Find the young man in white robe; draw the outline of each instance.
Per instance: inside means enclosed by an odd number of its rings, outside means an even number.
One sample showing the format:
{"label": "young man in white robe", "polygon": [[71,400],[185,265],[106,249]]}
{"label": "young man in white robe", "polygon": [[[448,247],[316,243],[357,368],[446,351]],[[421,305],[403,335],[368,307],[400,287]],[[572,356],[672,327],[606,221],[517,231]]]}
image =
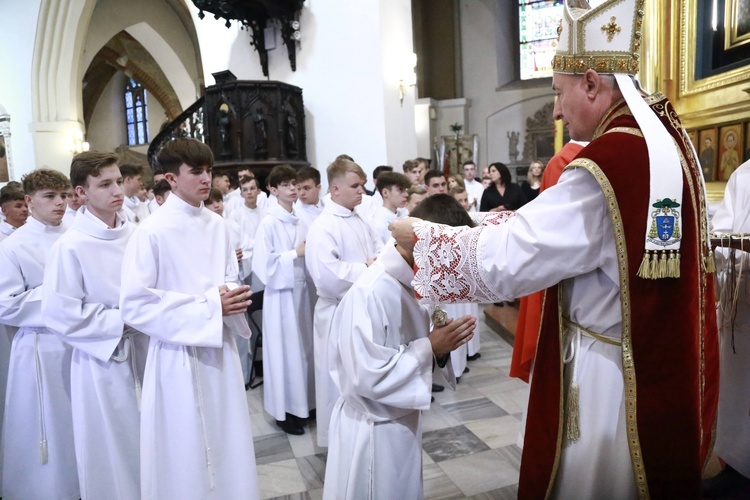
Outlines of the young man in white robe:
{"label": "young man in white robe", "polygon": [[72,226],[74,220],[78,210],[81,206],[81,202],[72,186],[68,193],[66,200],[67,205],[65,214],[64,219],[67,225]]}
{"label": "young man in white robe", "polygon": [[382,249],[391,237],[391,232],[387,229],[390,223],[398,218],[398,210],[404,208],[407,202],[408,190],[411,185],[410,180],[403,174],[395,172],[383,172],[379,174],[376,183],[376,189],[382,200],[382,205],[376,208],[373,213],[370,223],[376,242],[376,249]]}
{"label": "young man in white robe", "polygon": [[[723,285],[724,293],[718,307],[719,328],[721,341],[719,404],[714,453],[727,464],[717,477],[704,481],[704,493],[707,498],[741,498],[750,493],[750,287],[748,255],[735,249],[735,269],[731,269],[730,249],[716,249],[717,281]],[[745,162],[732,173],[727,184],[723,200],[712,220],[712,232],[724,234],[750,234],[750,162]],[[736,278],[736,282],[731,279],[732,273]]]}
{"label": "young man in white robe", "polygon": [[[331,418],[328,455],[323,499],[419,499],[423,497],[422,473],[421,412],[430,406],[434,369],[442,381],[455,388],[455,381],[449,353],[469,341],[477,319],[469,316],[454,319],[430,331],[429,311],[418,303],[412,287],[414,255],[394,243],[385,247],[374,264],[361,275],[345,295],[334,314],[330,340],[331,373],[341,393]],[[450,196],[439,195],[423,204],[414,212],[424,219],[453,226],[473,225],[471,219]]]}
{"label": "young man in white robe", "polygon": [[76,155],[71,165],[71,181],[83,206],[78,209],[73,225],[52,247],[45,271],[42,306],[42,313],[46,326],[73,348],[70,376],[74,439],[81,496],[84,500],[101,498],[124,499],[138,498],[140,494],[139,449],[141,387],[149,338],[127,326],[123,321],[118,307],[123,257],[127,243],[136,226],[124,220],[119,213],[123,200],[122,179],[115,154],[90,151]]}
{"label": "young man in white robe", "polygon": [[127,164],[119,166],[123,179],[124,200],[122,210],[127,220],[137,224],[141,222],[150,214],[146,205],[141,202],[137,195],[143,184],[142,178],[143,174],[143,167],[136,165],[131,165]]}
{"label": "young man in white robe", "polygon": [[362,201],[366,177],[361,167],[352,161],[344,158],[339,158],[328,167],[327,172],[331,200],[327,201],[323,212],[313,223],[308,233],[305,255],[306,267],[314,283],[318,295],[314,315],[314,335],[317,441],[319,446],[327,446],[328,426],[332,410],[339,396],[339,392],[330,375],[328,363],[328,341],[332,317],[338,303],[354,282],[374,260],[376,255],[374,239],[370,228],[354,210]]}
{"label": "young man in white robe", "polygon": [[252,274],[252,260],[256,235],[260,222],[266,214],[265,210],[258,205],[258,198],[260,191],[257,178],[245,176],[240,181],[242,199],[245,201],[227,216],[239,226],[242,255],[243,282],[251,287],[255,291],[262,290],[262,284]]}
{"label": "young man in white robe", "polygon": [[321,177],[319,171],[313,167],[301,167],[297,172],[297,188],[298,198],[294,205],[295,215],[309,228],[314,220],[322,213],[324,205],[323,200],[320,195],[321,189]]}
{"label": "young man in white robe", "polygon": [[0,323],[19,328],[12,341],[3,428],[3,499],[45,498],[66,499],[80,499],[74,448],[70,393],[71,348],[45,327],[41,309],[44,271],[50,249],[68,227],[63,221],[70,182],[61,172],[39,168],[23,177],[23,187],[32,216],[0,245]]}
{"label": "young man in white robe", "polygon": [[238,269],[235,250],[230,243],[226,223],[217,215],[204,208],[203,201],[210,193],[213,156],[209,147],[197,140],[182,138],[168,142],[156,156],[173,191],[162,207],[139,226],[131,238],[124,257],[120,305],[124,322],[151,337],[144,377],[141,411],[141,498],[258,498],[257,476],[248,408],[233,332],[249,337],[250,332],[244,314],[250,302],[248,286],[236,286]]}
{"label": "young man in white robe", "polygon": [[293,205],[297,197],[296,193],[297,175],[293,168],[287,165],[275,166],[268,176],[268,181],[271,192],[277,199],[278,203],[272,206],[258,228],[253,265],[253,271],[265,285],[263,315],[264,330],[269,333],[263,339],[264,409],[274,418],[281,429],[290,434],[300,435],[304,433],[303,425],[315,406],[315,393],[313,347],[313,319],[314,287],[308,286],[304,257],[307,228],[295,214]]}
{"label": "young man in white robe", "polygon": [[485,188],[481,182],[476,179],[477,167],[475,163],[472,160],[464,162],[462,167],[464,176],[464,185],[468,195],[469,211],[474,212],[478,211],[479,205]]}
{"label": "young man in white robe", "polygon": [[25,223],[29,216],[29,212],[23,191],[13,187],[5,186],[0,191],[0,210],[4,216],[4,220],[0,221],[0,242],[7,238],[17,229]]}

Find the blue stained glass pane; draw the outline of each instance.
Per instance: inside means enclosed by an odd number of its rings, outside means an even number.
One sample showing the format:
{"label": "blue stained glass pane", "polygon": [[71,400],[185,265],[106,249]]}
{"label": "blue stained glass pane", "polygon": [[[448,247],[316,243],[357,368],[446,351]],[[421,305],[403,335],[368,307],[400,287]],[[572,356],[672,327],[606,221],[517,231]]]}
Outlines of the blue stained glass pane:
{"label": "blue stained glass pane", "polygon": [[141,106],[137,106],[139,107],[136,107],[136,121],[141,122],[143,121],[143,109]]}
{"label": "blue stained glass pane", "polygon": [[133,109],[131,108],[126,110],[126,123],[128,124],[132,124],[134,121]]}
{"label": "blue stained glass pane", "polygon": [[138,132],[138,143],[140,144],[145,143],[145,137],[143,123],[139,123],[137,124]]}
{"label": "blue stained glass pane", "polygon": [[126,92],[125,97],[126,107],[128,108],[132,108],[133,104],[133,100],[132,93],[130,92]]}
{"label": "blue stained glass pane", "polygon": [[127,128],[128,128],[128,143],[129,145],[133,145],[137,144],[136,140],[135,131],[135,127],[133,124],[129,124]]}

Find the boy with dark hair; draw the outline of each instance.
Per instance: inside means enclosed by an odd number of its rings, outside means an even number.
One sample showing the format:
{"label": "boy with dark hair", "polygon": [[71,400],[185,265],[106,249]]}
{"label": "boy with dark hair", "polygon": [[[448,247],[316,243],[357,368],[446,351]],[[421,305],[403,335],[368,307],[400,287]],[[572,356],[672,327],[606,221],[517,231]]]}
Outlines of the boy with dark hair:
{"label": "boy with dark hair", "polygon": [[154,185],[153,189],[154,199],[158,207],[163,205],[171,191],[171,187],[169,183],[166,179],[161,179]]}
{"label": "boy with dark hair", "polygon": [[280,165],[273,168],[268,177],[268,183],[272,194],[276,196],[278,203],[270,207],[265,218],[261,221],[256,237],[253,271],[265,285],[263,315],[263,328],[275,334],[264,336],[263,343],[264,377],[264,409],[276,419],[278,426],[287,433],[299,435],[305,433],[301,425],[315,407],[315,394],[312,321],[313,317],[314,288],[308,285],[304,258],[307,227],[295,216],[293,205],[297,198],[296,190],[297,174],[291,166]]}
{"label": "boy with dark hair", "polygon": [[459,186],[455,186],[449,190],[448,194],[454,198],[465,210],[469,211],[471,207],[468,194],[467,189]]}
{"label": "boy with dark hair", "polygon": [[233,332],[249,337],[250,333],[244,314],[250,302],[247,286],[236,286],[238,271],[236,255],[223,219],[202,206],[210,191],[213,156],[208,146],[194,139],[180,138],[167,143],[156,157],[173,191],[165,203],[135,231],[125,252],[120,307],[125,322],[151,337],[144,377],[141,418],[141,498],[258,498],[257,476],[248,408]]}
{"label": "boy with dark hair", "polygon": [[36,169],[23,177],[23,188],[31,214],[26,223],[0,244],[0,323],[19,328],[12,341],[3,430],[3,498],[80,498],[73,439],[70,392],[71,349],[46,328],[41,309],[44,270],[49,250],[68,227],[63,221],[70,182],[62,173],[47,169]]}
{"label": "boy with dark hair", "polygon": [[382,203],[382,199],[379,198],[379,194],[377,188],[376,182],[378,177],[381,173],[393,171],[393,167],[385,165],[377,166],[373,171],[372,176],[373,183],[375,184],[375,188],[371,191],[365,191],[369,196],[373,196],[374,200],[376,200],[376,204]]}
{"label": "boy with dark hair", "polygon": [[127,243],[136,226],[124,220],[119,212],[123,202],[122,178],[117,163],[118,157],[111,153],[88,151],[74,156],[69,173],[76,193],[83,204],[78,211],[70,230],[60,237],[50,252],[45,272],[42,306],[42,315],[47,327],[73,348],[70,376],[74,439],[79,483],[83,498],[137,498],[140,494],[140,455],[139,451],[141,382],[149,338],[124,324],[118,307],[123,257]]}
{"label": "boy with dark hair", "polygon": [[442,193],[446,193],[447,189],[447,182],[444,175],[440,172],[435,170],[431,170],[424,175],[424,180],[426,187],[428,195],[432,196],[433,195]]}
{"label": "boy with dark hair", "polygon": [[[361,275],[344,296],[334,315],[330,341],[332,372],[341,394],[331,418],[330,437],[323,499],[390,498],[423,498],[422,474],[421,411],[429,409],[434,369],[450,386],[455,387],[449,353],[469,340],[476,320],[470,317],[451,320],[430,330],[430,317],[414,296],[412,285],[414,256],[411,251],[394,244],[386,246],[373,264]],[[449,195],[437,195],[422,202],[414,213],[424,219],[453,226],[473,225],[468,215]]]}
{"label": "boy with dark hair", "polygon": [[149,214],[147,206],[141,202],[137,195],[143,184],[143,167],[139,165],[126,164],[118,166],[123,177],[123,181],[122,185],[124,194],[123,211],[127,220],[137,224],[144,220]]}
{"label": "boy with dark hair", "polygon": [[11,235],[17,229],[25,223],[29,216],[29,212],[23,191],[12,187],[5,186],[0,191],[0,209],[5,218],[0,224],[0,242]]}
{"label": "boy with dark hair", "polygon": [[313,167],[307,166],[300,168],[297,172],[297,185],[298,199],[295,203],[295,212],[298,218],[309,228],[314,220],[323,212],[323,201],[320,196],[321,186],[321,179],[320,172]]}
{"label": "boy with dark hair", "polygon": [[376,241],[376,246],[379,250],[384,246],[391,236],[388,226],[392,221],[398,218],[398,210],[406,206],[408,191],[411,185],[409,179],[403,174],[395,172],[383,172],[378,177],[376,184],[376,189],[382,200],[382,205],[376,208],[370,221],[371,228]]}

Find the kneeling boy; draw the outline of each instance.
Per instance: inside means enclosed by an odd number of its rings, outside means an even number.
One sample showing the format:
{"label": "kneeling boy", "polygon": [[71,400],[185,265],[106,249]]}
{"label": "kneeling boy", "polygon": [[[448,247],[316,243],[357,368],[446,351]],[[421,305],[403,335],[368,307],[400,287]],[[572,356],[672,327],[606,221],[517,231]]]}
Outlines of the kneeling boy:
{"label": "kneeling boy", "polygon": [[[324,492],[325,499],[394,498],[422,498],[421,411],[430,407],[434,365],[450,385],[455,386],[449,353],[470,340],[476,321],[472,316],[456,319],[429,332],[430,316],[415,298],[411,282],[414,277],[412,249],[387,244],[374,263],[357,280],[343,298],[334,315],[329,346],[331,373],[341,393],[331,418],[329,447]],[[469,216],[451,196],[441,194],[425,199],[412,214],[416,217],[453,226],[474,225]]]}

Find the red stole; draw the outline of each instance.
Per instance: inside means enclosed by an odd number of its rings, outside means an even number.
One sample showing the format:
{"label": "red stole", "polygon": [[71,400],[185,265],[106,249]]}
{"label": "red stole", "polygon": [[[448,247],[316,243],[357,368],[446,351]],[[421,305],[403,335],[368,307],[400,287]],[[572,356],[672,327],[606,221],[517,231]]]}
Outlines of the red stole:
{"label": "red stole", "polygon": [[[585,168],[598,179],[610,209],[620,253],[623,358],[628,436],[637,490],[641,498],[700,498],[702,469],[710,448],[718,398],[718,340],[714,303],[713,276],[706,272],[706,211],[700,169],[670,103],[664,97],[649,97],[648,101],[677,142],[688,167],[683,171],[684,191],[682,202],[683,236],[681,247],[681,277],[650,280],[635,276],[644,253],[649,190],[649,166],[647,148],[636,123],[623,101],[615,104],[599,125],[594,140],[579,155],[569,168]],[[557,286],[547,290],[531,388],[518,498],[543,498],[551,491],[564,439],[564,428],[560,317]]]}

